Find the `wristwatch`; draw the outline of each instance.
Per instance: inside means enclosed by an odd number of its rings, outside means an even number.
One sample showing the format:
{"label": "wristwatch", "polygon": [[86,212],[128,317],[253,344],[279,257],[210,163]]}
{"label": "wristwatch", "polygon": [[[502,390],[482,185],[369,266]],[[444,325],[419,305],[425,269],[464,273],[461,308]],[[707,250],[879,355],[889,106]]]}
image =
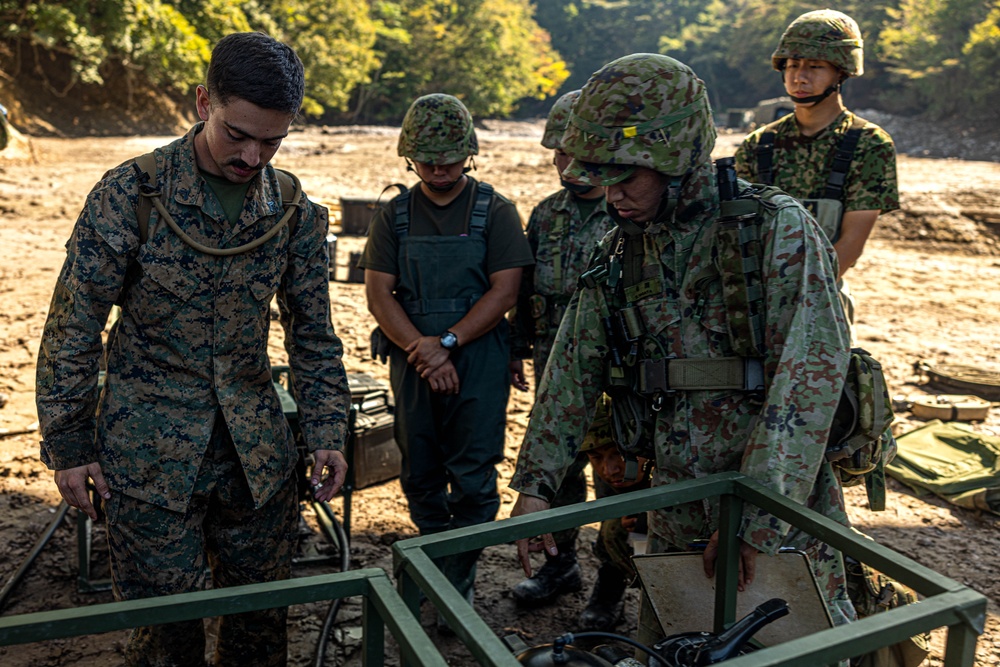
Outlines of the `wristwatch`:
{"label": "wristwatch", "polygon": [[456,335],[452,331],[447,331],[440,336],[440,343],[442,347],[450,351],[456,349],[458,346],[458,340]]}

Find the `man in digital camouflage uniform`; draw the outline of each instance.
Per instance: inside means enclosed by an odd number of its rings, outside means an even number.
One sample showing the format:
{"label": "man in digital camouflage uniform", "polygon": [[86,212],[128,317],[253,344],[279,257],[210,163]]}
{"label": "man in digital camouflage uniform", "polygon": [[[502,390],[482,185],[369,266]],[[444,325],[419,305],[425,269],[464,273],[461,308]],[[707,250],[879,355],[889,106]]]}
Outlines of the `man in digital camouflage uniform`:
{"label": "man in digital camouflage uniform", "polygon": [[[716,136],[704,83],[685,65],[660,54],[634,54],[609,63],[591,77],[573,109],[563,148],[573,159],[565,174],[574,180],[604,186],[620,230],[603,241],[601,252],[567,310],[549,360],[510,486],[520,493],[511,516],[547,509],[564,474],[578,454],[598,396],[606,389],[611,394],[615,440],[630,455],[654,458],[653,485],[667,484],[727,471],[740,471],[781,495],[847,524],[841,485],[824,455],[848,360],[847,325],[837,295],[834,251],[815,221],[795,199],[776,191],[763,192],[759,211],[761,315],[758,319],[763,345],[758,358],[734,354],[747,343],[730,337],[727,311],[718,261],[716,240],[720,216],[720,196],[710,156]],[[855,618],[845,587],[841,553],[755,507],[746,506],[740,527],[740,589],[753,583],[757,553],[773,554],[784,545],[806,550],[835,623]],[[683,549],[696,540],[709,539],[704,555],[705,575],[714,576],[718,539],[718,502],[689,503],[649,514],[649,552]],[[659,633],[646,604],[640,618],[640,640],[657,641]],[[522,566],[530,573],[527,539],[517,543]],[[556,550],[550,535],[543,538],[550,553]],[[615,318],[621,326],[604,327]]]}
{"label": "man in digital camouflage uniform", "polygon": [[[85,484],[92,479],[107,517],[114,594],[120,601],[203,589],[208,566],[215,588],[289,578],[297,524],[297,485],[293,477],[298,453],[272,382],[267,347],[272,297],[277,297],[303,434],[315,458],[312,480],[316,498],[328,501],[343,483],[347,467],[343,455],[349,394],[338,341],[331,322],[328,288],[327,211],[303,198],[293,219],[282,225],[282,198],[275,170],[269,166],[302,102],[304,86],[303,66],[292,49],[258,32],[226,35],[214,48],[205,86],[197,87],[197,109],[202,121],[185,136],[155,151],[155,173],[147,175],[131,160],[109,171],[90,193],[67,245],[67,257],[58,279],[40,347],[37,369],[37,403],[42,434],[41,454],[67,503],[97,518]],[[286,665],[286,609],[272,609],[221,618],[214,662],[227,665]],[[134,629],[124,651],[128,665],[204,665],[206,647],[202,620]],[[99,393],[98,381],[102,331],[115,300],[123,306],[106,344],[107,375]],[[152,211],[144,235],[137,213],[142,187],[166,213]]]}
{"label": "man in digital camouflage uniform", "polygon": [[[743,141],[736,154],[737,175],[752,182],[772,184],[803,201],[814,214],[835,247],[841,278],[857,262],[880,214],[899,209],[894,143],[881,127],[860,118],[845,108],[841,91],[844,80],[863,75],[863,42],[857,22],[841,12],[827,9],[804,13],[788,26],[771,58],[773,68],[781,73],[785,88],[794,103],[794,113],[756,130]],[[842,284],[842,299],[849,322],[854,322],[854,303],[846,284]]]}
{"label": "man in digital camouflage uniform", "polygon": [[[594,544],[594,552],[600,562],[597,578],[586,606],[578,620],[579,630],[611,630],[622,617],[624,591],[637,576],[631,558],[635,551],[629,539],[632,533],[645,535],[648,531],[646,513],[602,521],[597,539]],[[641,457],[638,459],[639,473],[636,479],[626,479],[626,462],[613,439],[610,399],[605,394],[599,401],[593,421],[579,449],[591,466],[597,498],[604,498],[650,487],[652,461]]]}
{"label": "man in digital camouflage uniform", "polygon": [[[418,186],[392,200],[376,214],[359,267],[364,268],[368,306],[379,326],[375,337],[387,343],[391,382],[396,403],[395,438],[402,451],[401,483],[413,521],[423,535],[492,521],[499,508],[496,464],[503,460],[510,379],[509,328],[504,314],[515,305],[523,267],[532,265],[532,258],[515,205],[487,185],[467,176],[469,159],[479,151],[471,114],[456,97],[433,93],[414,100],[404,119],[397,150],[421,179]],[[471,602],[478,550],[447,558],[441,565],[446,576]]]}
{"label": "man in digital camouflage uniform", "polygon": [[[512,329],[512,377],[523,378],[523,359],[532,358],[536,384],[546,364],[557,329],[579,279],[599,241],[615,225],[607,213],[603,188],[566,181],[560,175],[571,160],[562,149],[562,135],[566,128],[571,107],[581,91],[575,90],[560,97],[550,111],[541,142],[543,146],[554,151],[553,162],[560,177],[561,189],[543,200],[532,211],[526,232],[535,260],[534,269],[523,273],[517,307],[510,317]],[[576,554],[576,541],[579,531],[575,528],[556,534],[559,555],[546,555],[546,562],[532,577],[517,584],[511,592],[517,603],[530,606],[552,602],[560,593],[580,590],[583,584]],[[575,466],[566,476],[554,500],[555,507],[586,501],[587,493],[585,467],[588,459],[580,455]]]}

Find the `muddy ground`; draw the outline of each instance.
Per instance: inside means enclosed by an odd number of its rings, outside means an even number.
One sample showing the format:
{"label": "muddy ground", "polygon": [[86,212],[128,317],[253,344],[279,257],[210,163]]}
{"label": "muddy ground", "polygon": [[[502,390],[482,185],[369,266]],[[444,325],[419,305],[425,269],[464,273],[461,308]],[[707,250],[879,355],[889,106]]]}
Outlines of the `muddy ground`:
{"label": "muddy ground", "polygon": [[[859,342],[885,363],[894,393],[901,399],[928,390],[912,366],[918,361],[963,363],[1000,371],[1000,164],[902,156],[898,162],[903,210],[884,217],[866,251],[848,277],[859,301]],[[0,414],[0,486],[0,577],[6,582],[52,518],[59,499],[50,474],[38,460],[38,434],[13,434],[34,424],[34,360],[52,288],[64,255],[63,246],[86,192],[108,167],[165,142],[165,137],[32,139],[31,150],[0,158],[0,389],[9,399]],[[863,491],[848,489],[855,525],[888,546],[990,597],[988,628],[978,643],[977,665],[1000,665],[1000,519],[921,497],[891,481],[887,512],[869,513]],[[341,197],[375,197],[386,184],[413,181],[395,152],[396,130],[388,128],[313,128],[291,134],[275,163],[296,172],[313,198],[333,204]],[[539,146],[539,123],[487,124],[480,132],[479,175],[516,201],[525,220],[533,205],[556,187],[549,153]],[[586,600],[587,590],[564,597],[559,605],[532,612],[517,611],[507,591],[521,577],[511,546],[489,548],[482,559],[475,606],[498,635],[518,631],[531,643],[542,643],[571,628]],[[8,603],[4,615],[110,602],[110,593],[77,593],[76,532],[71,513]],[[391,567],[390,543],[416,534],[396,481],[355,493],[351,567]],[[368,335],[372,325],[360,285],[346,282],[349,252],[361,250],[363,239],[341,235],[338,244],[339,281],[330,284],[335,324],[344,343],[346,368],[387,378],[387,369],[368,360]],[[10,667],[120,664],[124,632],[0,649],[0,663]],[[310,665],[326,604],[293,607],[290,615],[291,665]],[[510,401],[506,459],[500,467],[503,518],[508,515],[515,496],[507,487],[530,406],[530,394],[515,393]],[[359,665],[360,604],[350,600],[341,612],[328,655],[327,665]],[[452,665],[469,665],[473,661],[457,640],[437,634],[432,610],[425,608],[422,621]],[[584,528],[582,550],[589,589],[594,572],[589,543],[595,535],[594,526]],[[1000,410],[994,410],[978,431],[1000,436]],[[945,633],[936,631],[931,665],[939,665]],[[897,428],[902,432],[922,423],[903,410]],[[737,135],[723,135],[716,155],[730,154]],[[636,611],[631,604],[620,630],[629,633],[635,629]],[[274,362],[284,357],[278,330],[270,343]],[[329,570],[298,568],[297,576]],[[98,569],[102,557],[98,530]]]}

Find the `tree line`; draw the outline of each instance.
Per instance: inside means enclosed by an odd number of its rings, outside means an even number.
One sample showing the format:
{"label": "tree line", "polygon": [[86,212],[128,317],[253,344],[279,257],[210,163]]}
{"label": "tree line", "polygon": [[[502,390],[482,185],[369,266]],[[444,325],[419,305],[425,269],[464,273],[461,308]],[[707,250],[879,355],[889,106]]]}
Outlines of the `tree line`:
{"label": "tree line", "polygon": [[[431,92],[449,92],[461,98],[477,118],[544,114],[557,94],[582,86],[593,71],[612,59],[632,52],[658,52],[674,56],[692,66],[709,85],[715,109],[746,106],[783,93],[779,76],[770,69],[770,55],[787,23],[803,12],[830,5],[788,0],[409,0],[252,0],[235,4],[227,0],[69,0],[58,2],[0,0],[3,40],[30,45],[34,52],[60,53],[70,64],[69,87],[76,84],[100,85],[112,70],[143,84],[183,94],[202,81],[214,42],[232,31],[262,30],[294,46],[305,64],[307,81],[306,115],[332,122],[398,122],[414,97]],[[865,75],[844,89],[853,107],[870,105],[901,113],[925,113],[935,118],[968,111],[981,116],[1000,107],[1000,0],[849,0],[834,7],[856,18],[865,38]]]}

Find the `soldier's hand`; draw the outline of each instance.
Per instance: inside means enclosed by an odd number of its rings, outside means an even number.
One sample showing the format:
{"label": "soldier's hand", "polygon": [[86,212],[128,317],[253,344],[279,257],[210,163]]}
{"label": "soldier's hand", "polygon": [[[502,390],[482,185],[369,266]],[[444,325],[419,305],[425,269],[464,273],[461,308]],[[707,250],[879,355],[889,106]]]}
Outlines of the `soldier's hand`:
{"label": "soldier's hand", "polygon": [[99,495],[106,500],[111,498],[110,490],[105,480],[99,463],[95,462],[87,465],[55,471],[55,482],[62,497],[69,505],[83,511],[93,520],[97,520],[97,512],[87,488],[87,479],[92,479]]}
{"label": "soldier's hand", "polygon": [[439,367],[431,373],[427,374],[426,379],[434,392],[446,394],[459,394],[460,382],[456,369],[449,358]]}
{"label": "soldier's hand", "polygon": [[524,374],[523,365],[523,361],[519,359],[512,359],[509,363],[509,370],[511,377],[511,384],[517,389],[521,391],[526,391],[529,389],[529,385]]}
{"label": "soldier's hand", "polygon": [[[755,577],[757,550],[747,542],[740,540],[739,556],[738,591],[743,592],[751,584]],[[707,577],[712,578],[715,574],[715,565],[718,558],[719,534],[716,530],[710,538],[703,555],[703,567]]]}
{"label": "soldier's hand", "polygon": [[[554,557],[558,552],[553,535],[549,533],[538,538],[524,538],[516,541],[518,558],[527,577],[531,577],[532,571],[529,553],[544,550]],[[540,498],[520,493],[511,511],[511,518],[549,509],[550,503]]]}
{"label": "soldier's hand", "polygon": [[[348,467],[345,457],[341,451],[327,449],[319,449],[312,453],[315,460],[311,477],[313,496],[317,501],[330,501],[345,483]],[[324,468],[329,472],[324,480],[323,474]]]}
{"label": "soldier's hand", "polygon": [[441,346],[439,336],[421,336],[409,344],[404,350],[409,354],[407,361],[420,373],[422,377],[426,378],[443,364],[450,359],[450,351]]}

